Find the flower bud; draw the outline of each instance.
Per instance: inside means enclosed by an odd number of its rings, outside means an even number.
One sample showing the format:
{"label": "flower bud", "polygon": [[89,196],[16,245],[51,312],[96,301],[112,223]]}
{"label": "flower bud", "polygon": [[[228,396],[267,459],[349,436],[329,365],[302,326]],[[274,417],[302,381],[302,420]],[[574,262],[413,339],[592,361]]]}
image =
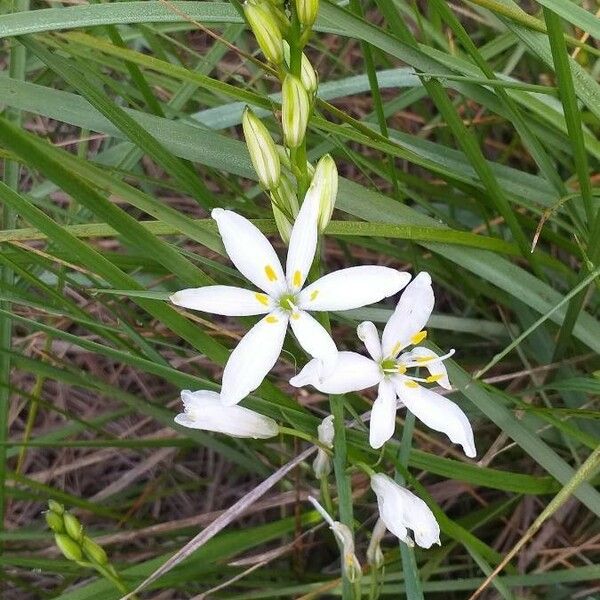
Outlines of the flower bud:
{"label": "flower bud", "polygon": [[72,539],[78,542],[81,542],[83,535],[83,528],[81,524],[77,518],[69,512],[65,512],[63,516],[64,524],[66,532]]}
{"label": "flower bud", "polygon": [[325,155],[319,160],[312,180],[311,187],[317,195],[319,199],[319,229],[322,233],[329,223],[334,209],[338,188],[338,172],[334,161],[330,155]]}
{"label": "flower bud", "polygon": [[47,511],[45,515],[46,522],[51,530],[56,533],[61,533],[64,529],[64,525],[62,517],[56,513],[52,511]]}
{"label": "flower bud", "polygon": [[366,553],[368,564],[377,569],[381,568],[384,562],[384,558],[380,544],[386,532],[386,526],[383,520],[380,518],[376,523]]}
{"label": "flower bud", "polygon": [[58,533],[55,536],[55,542],[65,557],[70,560],[75,561],[81,561],[83,557],[81,548],[69,535]]}
{"label": "flower bud", "polygon": [[253,1],[246,1],[244,5],[244,10],[245,16],[256,38],[258,44],[267,60],[275,64],[281,64],[283,57],[283,43],[281,31],[277,22],[269,6],[264,6]]}
{"label": "flower bud", "polygon": [[55,501],[50,499],[48,502],[48,506],[51,511],[60,515],[64,514],[64,506],[61,504]]}
{"label": "flower bud", "polygon": [[289,244],[293,223],[298,213],[299,207],[297,197],[290,178],[283,172],[278,187],[271,191],[271,201],[274,218],[281,237],[285,244]]}
{"label": "flower bud", "polygon": [[251,160],[260,182],[268,191],[274,188],[279,184],[281,172],[280,161],[276,146],[266,127],[247,106],[244,112],[242,122],[245,139],[250,155]]}
{"label": "flower bud", "polygon": [[[318,87],[318,76],[306,54],[302,53],[301,62],[301,80],[305,89],[310,95],[314,95]],[[290,64],[290,48],[288,42],[284,40],[283,47],[284,57],[285,63],[289,70]]]}
{"label": "flower bud", "polygon": [[[329,448],[333,448],[334,431],[333,422],[334,416],[330,415],[324,419],[317,429],[319,442]],[[316,459],[313,462],[313,469],[317,478],[320,479],[326,477],[331,471],[331,461],[329,455],[322,449],[318,447]]]}
{"label": "flower bud", "polygon": [[307,92],[299,79],[289,74],[285,78],[282,87],[282,124],[286,145],[291,148],[295,148],[301,145],[304,139],[308,122],[310,107],[310,101]]}
{"label": "flower bud", "polygon": [[300,23],[305,27],[312,27],[316,19],[319,8],[319,0],[295,0],[296,10]]}
{"label": "flower bud", "polygon": [[108,563],[108,558],[106,553],[103,548],[89,537],[85,536],[82,544],[84,552],[91,562],[98,563],[96,564],[104,565]]}

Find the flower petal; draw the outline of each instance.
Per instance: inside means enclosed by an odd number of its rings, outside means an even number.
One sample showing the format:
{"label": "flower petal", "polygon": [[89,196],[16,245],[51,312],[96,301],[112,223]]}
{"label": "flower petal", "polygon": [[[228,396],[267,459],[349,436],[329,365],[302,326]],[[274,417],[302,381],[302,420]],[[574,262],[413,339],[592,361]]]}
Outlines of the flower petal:
{"label": "flower petal", "polygon": [[300,345],[309,355],[322,361],[323,369],[323,375],[326,376],[332,372],[335,366],[338,357],[338,353],[336,345],[330,335],[320,323],[305,311],[299,310],[292,313],[290,320],[291,327]]}
{"label": "flower petal", "polygon": [[301,372],[290,380],[290,384],[296,387],[311,385],[323,393],[332,394],[341,394],[368,388],[378,384],[383,376],[378,364],[366,357],[354,352],[340,351],[334,370],[323,378],[323,368],[318,359],[313,359],[303,368]]}
{"label": "flower petal", "polygon": [[273,248],[267,239],[250,221],[233,211],[217,208],[212,211],[211,216],[216,222],[227,253],[238,270],[250,281],[263,290],[270,294],[277,294],[285,289],[285,280],[281,264]]}
{"label": "flower petal", "polygon": [[180,290],[170,296],[170,301],[177,306],[227,316],[243,316],[264,314],[272,310],[272,302],[269,296],[265,294],[231,286],[216,285]]}
{"label": "flower petal", "polygon": [[[407,366],[413,367],[417,366],[426,368],[432,377],[436,378],[436,382],[442,387],[449,390],[452,389],[443,360],[439,360],[439,355],[425,347],[419,346],[413,348],[410,352],[406,352],[399,357],[399,362]],[[454,353],[452,349],[450,355]],[[446,354],[445,358],[449,357]]]}
{"label": "flower petal", "polygon": [[446,434],[452,442],[461,445],[466,455],[471,458],[476,457],[476,452],[472,427],[467,417],[457,404],[446,398],[424,387],[417,384],[408,378],[400,375],[392,377],[398,395],[409,411],[430,428]]}
{"label": "flower petal", "polygon": [[185,412],[177,415],[174,420],[179,425],[190,428],[223,433],[235,437],[245,438],[264,439],[272,437],[278,434],[278,427],[276,422],[271,418],[240,406],[223,406],[218,393],[205,390],[194,392],[185,389],[181,394]]}
{"label": "flower petal", "polygon": [[288,321],[287,315],[278,311],[269,314],[252,327],[241,340],[230,356],[225,367],[222,379],[221,400],[223,404],[228,405],[236,404],[257,388],[274,365],[278,358],[282,348]]}
{"label": "flower petal", "polygon": [[379,512],[381,518],[389,531],[404,542],[408,537],[408,530],[404,523],[404,515],[402,500],[396,492],[395,487],[400,487],[392,479],[382,473],[377,473],[371,477],[371,487],[376,494]]}
{"label": "flower petal", "polygon": [[288,286],[294,292],[301,289],[306,279],[316,252],[318,232],[319,199],[316,193],[318,191],[315,186],[311,186],[306,194],[298,215],[295,220],[290,238],[286,264],[286,274]]}
{"label": "flower petal", "polygon": [[389,378],[385,378],[379,383],[378,396],[372,406],[370,425],[369,442],[372,448],[377,449],[381,448],[393,435],[395,429],[396,405],[396,393],[394,387]]}
{"label": "flower petal", "polygon": [[434,303],[434,297],[429,274],[422,271],[405,289],[395,310],[385,326],[382,338],[383,353],[385,357],[391,356],[395,357],[403,348],[412,343],[419,343],[412,340],[425,326],[432,312]]}
{"label": "flower petal", "polygon": [[381,344],[379,334],[375,325],[371,321],[366,321],[359,324],[357,328],[357,334],[359,338],[364,344],[369,354],[373,360],[379,362],[383,357]]}
{"label": "flower petal", "polygon": [[371,304],[394,294],[404,287],[410,280],[410,274],[392,268],[380,266],[357,266],[332,272],[322,277],[302,290],[299,300],[300,307],[306,310],[315,311],[346,310]]}

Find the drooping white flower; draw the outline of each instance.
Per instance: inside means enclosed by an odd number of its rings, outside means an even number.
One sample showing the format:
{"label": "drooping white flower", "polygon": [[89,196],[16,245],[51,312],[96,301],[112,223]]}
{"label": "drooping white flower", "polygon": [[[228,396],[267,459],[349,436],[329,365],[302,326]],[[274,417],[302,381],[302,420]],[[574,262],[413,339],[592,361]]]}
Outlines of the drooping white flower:
{"label": "drooping white flower", "polygon": [[[299,374],[289,382],[295,386],[312,385],[324,393],[338,394],[361,390],[378,385],[378,395],[373,405],[370,424],[370,443],[373,448],[380,448],[394,434],[397,398],[419,419],[428,426],[447,435],[453,443],[459,443],[467,456],[474,457],[476,452],[472,428],[464,412],[452,401],[422,385],[426,383],[436,383],[447,389],[451,387],[443,361],[453,354],[454,350],[442,356],[418,344],[426,337],[425,325],[433,309],[434,297],[429,274],[421,272],[405,289],[394,312],[385,326],[381,341],[375,325],[370,322],[362,322],[357,329],[358,336],[364,343],[371,358],[352,352],[340,352],[335,368],[329,375],[323,376],[320,364],[311,360]],[[430,374],[425,379],[407,374],[408,368],[424,367]],[[412,350],[401,352],[412,345]]]}
{"label": "drooping white flower", "polygon": [[424,501],[408,490],[398,484],[387,475],[379,473],[371,476],[371,486],[377,497],[378,507],[381,518],[388,530],[409,546],[414,546],[413,541],[410,536],[408,530],[412,530],[414,537],[414,542],[421,547],[428,549],[434,544],[439,544],[440,528],[432,512]]}
{"label": "drooping white flower", "polygon": [[314,497],[310,496],[307,498],[328,524],[333,533],[340,548],[342,556],[342,569],[348,580],[354,583],[362,574],[361,566],[356,556],[355,551],[354,537],[349,527],[342,523],[333,519]]}
{"label": "drooping white flower", "polygon": [[285,274],[274,249],[266,238],[251,222],[234,212],[222,209],[213,209],[212,216],[216,221],[228,255],[239,271],[258,288],[260,292],[235,287],[218,285],[179,291],[170,297],[171,302],[182,307],[228,316],[265,315],[242,339],[231,355],[225,367],[222,380],[221,400],[225,404],[234,405],[258,387],[279,356],[289,322],[299,343],[309,355],[320,360],[325,373],[331,372],[337,359],[337,348],[330,335],[321,324],[310,315],[311,311],[345,310],[371,304],[397,292],[408,283],[410,275],[391,268],[380,266],[359,266],[332,272],[303,288],[316,251],[318,235],[317,228],[319,201],[315,186],[311,185],[293,227],[288,250]]}
{"label": "drooping white flower", "polygon": [[203,390],[192,392],[184,389],[181,393],[181,398],[184,405],[184,412],[176,415],[174,419],[177,424],[185,427],[223,433],[233,437],[245,438],[264,439],[272,437],[278,434],[278,425],[273,419],[241,406],[225,406],[221,401],[219,394],[213,391]]}
{"label": "drooping white flower", "polygon": [[[318,439],[321,444],[331,449],[333,446],[334,434],[333,415],[330,415],[322,420],[321,424],[317,427],[318,433]],[[331,462],[328,454],[322,449],[318,447],[316,459],[313,462],[313,469],[317,478],[320,479],[327,476],[331,470]]]}

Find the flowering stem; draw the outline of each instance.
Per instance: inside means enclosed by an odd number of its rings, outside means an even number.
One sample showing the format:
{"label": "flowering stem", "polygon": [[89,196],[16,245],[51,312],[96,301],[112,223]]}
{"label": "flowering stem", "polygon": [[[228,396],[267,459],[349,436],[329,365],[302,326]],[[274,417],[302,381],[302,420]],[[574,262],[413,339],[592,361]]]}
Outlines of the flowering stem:
{"label": "flowering stem", "polygon": [[[346,472],[347,458],[347,447],[345,431],[344,406],[344,397],[341,395],[331,395],[329,399],[331,412],[334,417],[334,457],[333,461],[338,497],[339,520],[353,532],[353,513],[351,489],[350,481]],[[350,600],[354,597],[353,587],[350,581],[344,575],[343,580],[342,596],[344,600]]]}

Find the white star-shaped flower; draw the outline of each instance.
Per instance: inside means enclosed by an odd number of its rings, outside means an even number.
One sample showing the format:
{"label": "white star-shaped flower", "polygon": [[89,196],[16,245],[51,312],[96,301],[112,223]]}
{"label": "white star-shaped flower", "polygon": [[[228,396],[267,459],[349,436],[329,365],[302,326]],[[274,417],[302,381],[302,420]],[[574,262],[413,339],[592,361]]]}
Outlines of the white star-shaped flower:
{"label": "white star-shaped flower", "polygon": [[[426,336],[424,328],[431,314],[435,302],[429,274],[423,271],[406,287],[394,312],[385,326],[381,341],[375,325],[370,322],[362,322],[357,329],[358,337],[364,342],[370,358],[354,352],[340,352],[335,368],[328,374],[324,375],[320,364],[311,360],[298,375],[291,379],[290,384],[298,387],[310,384],[324,393],[338,394],[361,390],[378,385],[378,396],[373,405],[370,424],[370,443],[373,448],[380,448],[394,433],[397,398],[420,420],[434,430],[445,433],[453,443],[461,444],[467,456],[474,457],[476,453],[472,428],[464,412],[452,401],[422,385],[424,383],[437,383],[444,388],[451,389],[446,369],[442,361],[452,355],[454,350],[443,356],[439,356],[427,348],[418,345]],[[424,367],[431,375],[425,379],[407,374],[409,368]],[[401,352],[412,344],[412,351]]]}
{"label": "white star-shaped flower", "polygon": [[371,304],[396,293],[408,283],[410,275],[391,268],[380,266],[359,266],[332,272],[303,288],[317,248],[319,206],[318,187],[311,185],[293,227],[287,257],[285,275],[275,251],[267,239],[250,221],[230,210],[214,209],[212,215],[216,222],[228,255],[241,274],[262,291],[256,291],[220,285],[178,291],[170,297],[171,302],[182,307],[228,316],[266,315],[243,338],[231,354],[224,371],[222,380],[221,401],[227,405],[236,404],[258,387],[275,363],[281,351],[288,323],[301,346],[311,356],[321,361],[324,373],[331,372],[336,362],[338,353],[335,343],[322,325],[308,313],[315,311],[334,311],[351,309]]}

